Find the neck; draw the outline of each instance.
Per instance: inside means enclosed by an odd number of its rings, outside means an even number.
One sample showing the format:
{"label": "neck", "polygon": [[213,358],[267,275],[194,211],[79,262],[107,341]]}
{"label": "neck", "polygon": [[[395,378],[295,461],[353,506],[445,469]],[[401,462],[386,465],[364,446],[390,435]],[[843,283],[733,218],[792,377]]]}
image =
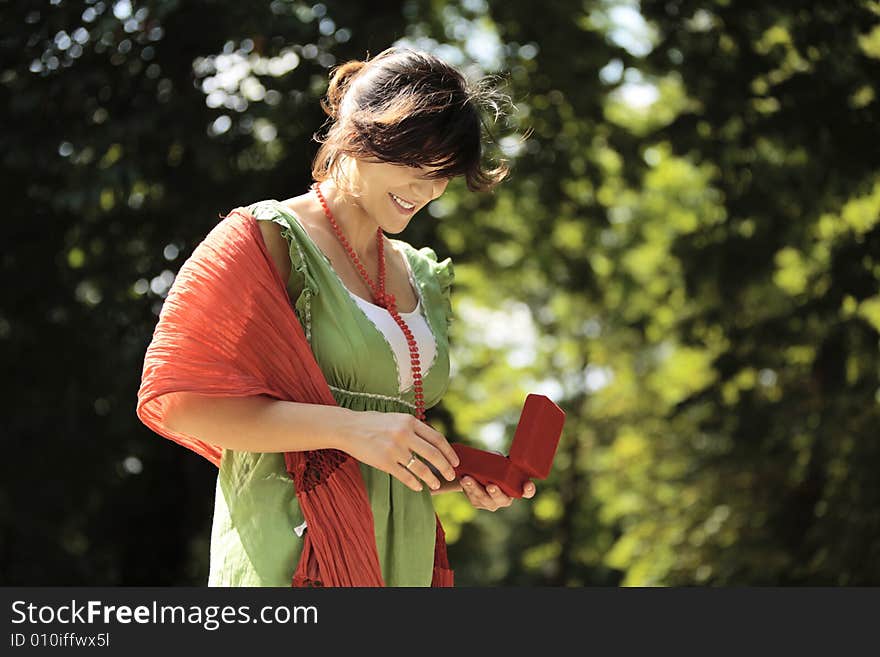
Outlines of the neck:
{"label": "neck", "polygon": [[361,206],[353,199],[343,194],[334,183],[331,178],[320,183],[320,190],[335,221],[348,242],[354,250],[361,262],[365,264],[378,262],[378,249],[376,241],[376,234],[379,226]]}

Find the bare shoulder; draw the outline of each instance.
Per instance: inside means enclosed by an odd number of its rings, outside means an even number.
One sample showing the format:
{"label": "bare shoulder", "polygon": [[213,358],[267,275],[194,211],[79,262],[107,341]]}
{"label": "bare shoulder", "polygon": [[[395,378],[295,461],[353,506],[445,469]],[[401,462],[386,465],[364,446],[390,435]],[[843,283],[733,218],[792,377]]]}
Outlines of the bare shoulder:
{"label": "bare shoulder", "polygon": [[344,252],[339,249],[337,243],[337,238],[328,223],[321,207],[317,202],[314,194],[309,192],[280,202],[294,214],[305,231],[314,243],[318,245],[321,250],[335,261],[340,255],[344,258]]}
{"label": "bare shoulder", "polygon": [[311,237],[315,237],[323,233],[322,228],[324,223],[319,220],[323,219],[323,215],[318,216],[315,207],[314,195],[307,191],[307,193],[281,201],[279,202],[290,210],[300,221],[301,224]]}
{"label": "bare shoulder", "polygon": [[295,212],[306,210],[311,196],[311,192],[307,192],[298,196],[292,197],[280,202]]}

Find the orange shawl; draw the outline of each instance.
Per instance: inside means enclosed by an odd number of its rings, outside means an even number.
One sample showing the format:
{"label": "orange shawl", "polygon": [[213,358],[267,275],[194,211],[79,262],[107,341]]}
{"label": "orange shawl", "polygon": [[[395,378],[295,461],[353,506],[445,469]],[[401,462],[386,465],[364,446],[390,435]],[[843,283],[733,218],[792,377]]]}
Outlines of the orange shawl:
{"label": "orange shawl", "polygon": [[[210,437],[197,437],[170,430],[165,423],[166,404],[175,393],[187,391],[212,396],[243,396],[266,395],[279,400],[330,405],[337,405],[294,311],[285,287],[264,242],[255,217],[239,207],[217,224],[182,266],[164,302],[153,336],[146,352],[136,410],[139,419],[152,430],[200,454],[219,468],[222,449],[210,443]],[[337,449],[285,452],[285,462],[308,528],[291,586],[384,586],[376,545],[372,512],[357,460]],[[447,560],[444,532],[438,516],[432,586],[453,586],[454,574]]]}

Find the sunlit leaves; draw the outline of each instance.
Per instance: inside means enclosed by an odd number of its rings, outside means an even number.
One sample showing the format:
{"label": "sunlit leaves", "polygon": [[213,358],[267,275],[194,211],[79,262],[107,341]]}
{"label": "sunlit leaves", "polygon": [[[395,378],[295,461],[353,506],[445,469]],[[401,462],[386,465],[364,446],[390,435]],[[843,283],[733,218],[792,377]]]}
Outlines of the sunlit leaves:
{"label": "sunlit leaves", "polygon": [[777,267],[773,281],[790,295],[796,295],[804,292],[810,272],[810,268],[802,255],[798,250],[791,247],[785,247],[777,253],[775,258]]}
{"label": "sunlit leaves", "polygon": [[859,46],[866,55],[876,59],[880,59],[880,24],[876,24],[869,32],[858,36],[858,42]]}
{"label": "sunlit leaves", "polygon": [[701,390],[710,384],[715,378],[715,372],[712,366],[713,354],[707,351],[693,348],[679,347],[667,350],[668,355],[661,356],[661,362],[656,372],[650,378],[651,387],[665,404],[672,405]]}

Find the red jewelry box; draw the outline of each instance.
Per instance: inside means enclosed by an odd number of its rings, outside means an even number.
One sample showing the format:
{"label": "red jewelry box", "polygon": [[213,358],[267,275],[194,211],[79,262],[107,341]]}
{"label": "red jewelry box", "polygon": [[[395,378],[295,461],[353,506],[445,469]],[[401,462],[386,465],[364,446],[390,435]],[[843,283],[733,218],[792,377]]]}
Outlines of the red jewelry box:
{"label": "red jewelry box", "polygon": [[509,497],[522,498],[523,486],[532,478],[545,479],[549,476],[565,419],[565,412],[545,395],[530,393],[526,398],[511,446],[509,456],[483,450],[458,443],[451,444],[460,459],[460,465],[454,469],[459,479],[466,474],[484,485],[495,484]]}

